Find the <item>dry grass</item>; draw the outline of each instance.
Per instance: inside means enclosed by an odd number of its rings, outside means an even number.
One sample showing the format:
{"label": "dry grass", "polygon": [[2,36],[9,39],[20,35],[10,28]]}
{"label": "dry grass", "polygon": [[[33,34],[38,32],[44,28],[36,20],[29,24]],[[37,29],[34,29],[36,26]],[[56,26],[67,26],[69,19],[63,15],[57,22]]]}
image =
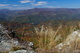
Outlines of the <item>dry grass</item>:
{"label": "dry grass", "polygon": [[67,46],[66,44],[61,50],[59,50],[55,48],[54,50],[54,47],[63,42],[68,41],[70,40],[67,40],[68,36],[70,36],[71,33],[76,30],[80,28],[80,25],[61,25],[58,27],[57,28],[55,31],[54,27],[50,26],[47,26],[47,27],[43,25],[40,27],[35,27],[34,30],[35,28],[34,32],[34,36],[30,37],[29,35],[29,37],[27,36],[22,39],[26,39],[24,40],[29,41],[34,42],[34,46],[36,49],[35,50],[39,53],[79,53],[74,51],[78,49],[80,50],[80,45],[79,47],[80,41],[80,40],[78,37],[75,41],[71,42],[71,44]]}
{"label": "dry grass", "polygon": [[39,28],[35,28],[36,36],[37,34],[38,44],[38,48],[48,49],[48,50],[55,46],[56,45],[60,42],[61,36],[62,35],[58,34],[58,32],[61,28],[61,26],[55,31],[51,28],[53,27],[49,27],[51,26],[45,28],[43,25],[39,30]]}
{"label": "dry grass", "polygon": [[[75,48],[80,48],[80,46],[79,46],[79,41],[80,41],[79,39],[76,39],[76,41],[72,43],[69,47],[68,46],[64,46],[64,49],[61,51],[58,52],[58,50],[57,49],[53,49],[55,46],[58,45],[59,43],[66,41],[67,37],[70,35],[70,33],[72,33],[73,31],[77,30],[77,26],[64,26],[64,27],[61,25],[58,28],[57,30],[53,30],[53,28],[51,26],[46,27],[43,25],[43,26],[41,26],[40,28],[35,28],[36,38],[37,38],[37,41],[38,43],[37,44],[38,45],[38,48],[36,50],[39,53],[67,53],[68,52],[68,53],[74,53],[73,49],[75,49]],[[54,50],[56,50],[54,51]],[[66,47],[66,48],[65,47]],[[67,47],[68,47],[68,48]]]}

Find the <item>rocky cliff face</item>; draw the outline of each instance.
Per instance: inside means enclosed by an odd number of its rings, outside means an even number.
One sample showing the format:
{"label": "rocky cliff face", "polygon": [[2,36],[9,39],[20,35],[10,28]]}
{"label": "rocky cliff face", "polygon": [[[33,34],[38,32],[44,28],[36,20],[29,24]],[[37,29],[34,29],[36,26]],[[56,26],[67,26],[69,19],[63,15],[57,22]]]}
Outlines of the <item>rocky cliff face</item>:
{"label": "rocky cliff face", "polygon": [[[11,32],[7,30],[4,26],[0,24],[0,52],[14,53],[18,53],[16,52],[21,53],[35,53],[33,50],[32,45],[33,47],[33,43],[32,42],[24,41],[20,42],[20,40],[19,42],[17,38],[10,38],[12,37],[8,34]],[[16,50],[16,51],[15,52],[15,50]]]}

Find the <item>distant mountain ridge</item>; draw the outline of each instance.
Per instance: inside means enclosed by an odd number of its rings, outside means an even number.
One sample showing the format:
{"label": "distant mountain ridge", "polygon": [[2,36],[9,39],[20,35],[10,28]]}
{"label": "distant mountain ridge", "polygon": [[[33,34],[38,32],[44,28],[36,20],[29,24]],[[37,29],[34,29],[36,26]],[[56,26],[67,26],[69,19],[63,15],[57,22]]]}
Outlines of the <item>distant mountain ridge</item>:
{"label": "distant mountain ridge", "polygon": [[52,20],[68,20],[72,19],[70,20],[80,19],[80,9],[78,8],[79,9],[67,8],[33,8],[35,9],[21,10],[14,10],[4,9],[0,9],[0,20],[2,21],[6,20],[7,21],[19,22],[24,23],[38,23],[47,21]]}

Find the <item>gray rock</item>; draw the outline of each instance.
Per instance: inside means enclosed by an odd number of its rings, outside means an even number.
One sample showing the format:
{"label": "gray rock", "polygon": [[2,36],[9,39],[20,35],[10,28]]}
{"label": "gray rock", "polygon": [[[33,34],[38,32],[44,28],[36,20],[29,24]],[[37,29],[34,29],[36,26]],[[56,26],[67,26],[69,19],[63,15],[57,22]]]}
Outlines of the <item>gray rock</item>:
{"label": "gray rock", "polygon": [[67,47],[71,46],[72,43],[78,40],[80,41],[80,30],[78,30],[73,32],[66,38],[66,40],[65,41],[57,45],[56,48],[61,49],[65,46],[69,46]]}
{"label": "gray rock", "polygon": [[8,53],[27,53],[27,51],[25,50],[18,50],[16,51],[12,51]]}
{"label": "gray rock", "polygon": [[12,51],[8,53],[35,53],[37,52],[26,50],[18,50],[16,51]]}
{"label": "gray rock", "polygon": [[[12,52],[8,52],[10,53],[35,53],[31,47],[33,46],[33,42],[26,41],[22,42],[18,41],[18,39],[16,38],[10,38],[10,35],[7,34],[11,31],[6,30],[6,28],[2,25],[0,23],[0,52],[10,51]],[[13,49],[13,47],[25,48],[23,50],[11,51],[11,49]],[[24,50],[25,49],[27,50]]]}

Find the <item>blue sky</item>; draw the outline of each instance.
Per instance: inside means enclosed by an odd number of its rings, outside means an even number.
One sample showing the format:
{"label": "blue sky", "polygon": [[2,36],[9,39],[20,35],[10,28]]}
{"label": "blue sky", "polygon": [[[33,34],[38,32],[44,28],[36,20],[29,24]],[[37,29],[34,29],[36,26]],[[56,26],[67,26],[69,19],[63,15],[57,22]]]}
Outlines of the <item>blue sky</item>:
{"label": "blue sky", "polygon": [[80,0],[0,0],[0,9],[6,9],[17,10],[21,10],[35,8],[80,8]]}

